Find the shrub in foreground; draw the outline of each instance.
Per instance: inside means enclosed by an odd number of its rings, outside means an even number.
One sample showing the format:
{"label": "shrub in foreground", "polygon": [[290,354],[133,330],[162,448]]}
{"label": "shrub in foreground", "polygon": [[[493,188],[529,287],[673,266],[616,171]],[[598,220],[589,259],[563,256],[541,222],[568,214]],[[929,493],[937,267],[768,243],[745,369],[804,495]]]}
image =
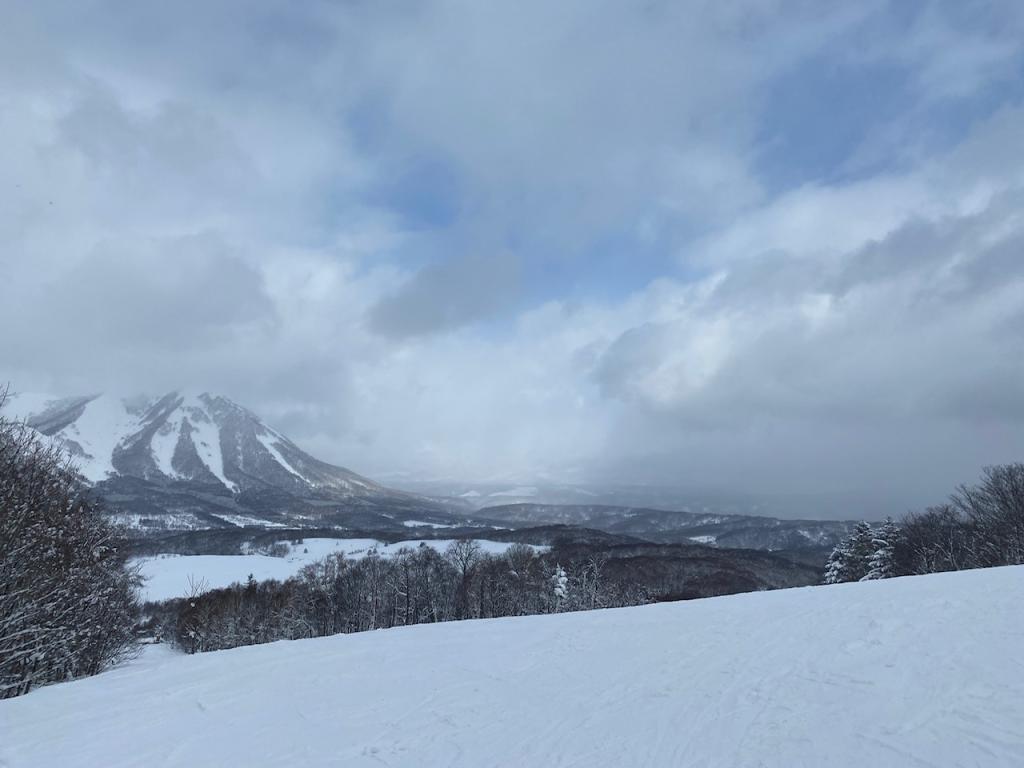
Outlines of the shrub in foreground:
{"label": "shrub in foreground", "polygon": [[63,452],[27,427],[0,417],[0,699],[20,695],[39,685],[91,675],[130,654],[134,646],[133,628],[137,607],[136,596],[137,576],[128,568],[115,543],[114,531],[107,523],[98,502],[89,496]]}

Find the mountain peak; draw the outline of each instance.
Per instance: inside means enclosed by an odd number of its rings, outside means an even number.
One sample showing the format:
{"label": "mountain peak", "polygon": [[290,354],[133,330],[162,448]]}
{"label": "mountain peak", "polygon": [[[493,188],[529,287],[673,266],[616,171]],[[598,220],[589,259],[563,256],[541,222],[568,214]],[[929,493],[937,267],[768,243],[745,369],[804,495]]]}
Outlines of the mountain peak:
{"label": "mountain peak", "polygon": [[327,493],[331,495],[357,495],[379,491],[378,485],[344,468],[332,466],[310,456],[247,409],[224,396],[197,390],[180,390],[157,397],[120,398],[105,394],[57,398],[31,394],[11,396],[11,411],[41,433],[59,440],[73,456],[83,476],[94,485],[118,477],[131,477],[159,483],[187,482],[234,494],[250,490],[274,488],[293,493]]}

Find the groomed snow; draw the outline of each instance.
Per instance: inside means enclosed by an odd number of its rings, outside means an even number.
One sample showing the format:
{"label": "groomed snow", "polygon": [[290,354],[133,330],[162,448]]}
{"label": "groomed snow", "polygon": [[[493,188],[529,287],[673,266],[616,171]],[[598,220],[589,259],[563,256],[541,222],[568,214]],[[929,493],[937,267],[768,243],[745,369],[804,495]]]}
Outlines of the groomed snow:
{"label": "groomed snow", "polygon": [[427,767],[542,766],[833,768],[982,766],[994,768],[1024,765],[1024,618],[1024,566],[874,582],[782,591],[587,613],[439,624],[244,648],[188,657],[174,657],[159,649],[133,664],[90,679],[45,688],[0,704],[0,764],[8,768],[267,766]]}
{"label": "groomed snow", "polygon": [[[201,585],[204,590],[220,588],[238,582],[245,582],[250,574],[258,581],[274,579],[283,580],[295,575],[306,565],[338,552],[344,553],[346,557],[357,559],[365,556],[373,548],[382,556],[390,556],[404,548],[414,549],[422,544],[444,552],[453,540],[445,539],[424,541],[409,540],[388,544],[375,539],[348,539],[310,538],[297,545],[290,545],[290,552],[284,557],[273,557],[256,553],[233,555],[162,555],[139,558],[133,562],[139,564],[144,581],[141,593],[142,600],[157,601],[187,596],[195,585]],[[486,553],[501,554],[511,547],[509,543],[478,540],[481,549]]]}

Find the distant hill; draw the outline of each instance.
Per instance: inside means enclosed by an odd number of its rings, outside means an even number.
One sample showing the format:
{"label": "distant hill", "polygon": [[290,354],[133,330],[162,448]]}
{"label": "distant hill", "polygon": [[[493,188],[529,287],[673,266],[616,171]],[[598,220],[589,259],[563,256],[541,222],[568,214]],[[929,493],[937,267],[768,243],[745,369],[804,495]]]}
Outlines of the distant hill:
{"label": "distant hill", "polygon": [[611,534],[636,537],[655,542],[693,542],[714,546],[771,550],[814,549],[830,548],[847,535],[854,525],[852,521],[787,520],[770,517],[665,510],[607,505],[554,505],[521,503],[480,508],[474,514],[480,517],[512,525],[531,525],[558,524],[596,529]]}

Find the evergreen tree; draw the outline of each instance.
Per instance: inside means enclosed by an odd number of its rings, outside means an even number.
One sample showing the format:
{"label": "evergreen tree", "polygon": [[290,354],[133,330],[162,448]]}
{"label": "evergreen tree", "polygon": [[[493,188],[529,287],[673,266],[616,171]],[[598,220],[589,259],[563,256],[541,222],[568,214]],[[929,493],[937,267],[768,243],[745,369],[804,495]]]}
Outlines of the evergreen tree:
{"label": "evergreen tree", "polygon": [[555,612],[559,611],[563,602],[568,595],[568,577],[565,571],[560,564],[556,566],[554,573],[551,578],[552,589],[555,599]]}
{"label": "evergreen tree", "polygon": [[841,583],[847,581],[846,575],[848,556],[849,554],[846,548],[847,541],[837,544],[831,553],[826,566],[824,581],[827,584],[832,584]]}
{"label": "evergreen tree", "polygon": [[862,581],[889,578],[895,576],[895,563],[896,547],[900,532],[898,526],[889,518],[880,528],[875,530],[872,542],[873,552],[868,562],[868,571],[861,579]]}
{"label": "evergreen tree", "polygon": [[870,559],[875,555],[874,533],[870,525],[859,521],[850,535],[834,548],[827,562],[824,579],[826,584],[830,584],[859,581],[870,571]]}
{"label": "evergreen tree", "polygon": [[870,571],[870,561],[875,552],[874,540],[875,538],[874,531],[868,523],[861,521],[856,526],[853,533],[847,543],[848,551],[847,566],[845,570],[845,581],[853,582],[861,580]]}

